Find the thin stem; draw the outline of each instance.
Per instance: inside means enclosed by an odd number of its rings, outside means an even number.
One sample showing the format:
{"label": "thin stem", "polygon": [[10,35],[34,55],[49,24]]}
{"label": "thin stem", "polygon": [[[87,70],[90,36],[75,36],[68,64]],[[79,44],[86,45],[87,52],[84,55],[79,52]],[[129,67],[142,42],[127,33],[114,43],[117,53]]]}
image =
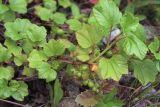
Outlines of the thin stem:
{"label": "thin stem", "polygon": [[105,53],[113,47],[111,46],[113,46],[120,40],[126,37],[121,37],[120,35],[116,37],[118,38],[114,40],[110,45],[106,46],[106,47],[97,57],[90,61],[90,63],[92,63],[96,61]]}
{"label": "thin stem", "polygon": [[18,106],[23,107],[25,107],[25,105],[14,102],[8,100],[0,99],[0,101],[4,102]]}

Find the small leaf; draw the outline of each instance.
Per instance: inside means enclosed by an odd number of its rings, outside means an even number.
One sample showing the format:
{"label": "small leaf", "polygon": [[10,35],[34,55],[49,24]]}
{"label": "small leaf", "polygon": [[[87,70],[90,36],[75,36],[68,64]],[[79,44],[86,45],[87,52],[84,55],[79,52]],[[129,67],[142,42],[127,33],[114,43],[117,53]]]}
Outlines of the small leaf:
{"label": "small leaf", "polygon": [[13,78],[14,74],[14,69],[11,67],[0,67],[0,80],[3,79],[9,80]]}
{"label": "small leaf", "polygon": [[116,55],[114,56],[110,59],[107,59],[103,58],[99,61],[100,77],[103,79],[111,78],[117,81],[119,81],[121,77],[123,74],[127,74],[128,72],[128,68],[126,59],[120,55]]}
{"label": "small leaf", "polygon": [[12,80],[9,84],[11,92],[12,92],[12,95],[11,96],[15,99],[19,101],[23,101],[25,96],[29,95],[28,94],[28,86],[24,81],[20,81]]}
{"label": "small leaf", "polygon": [[74,31],[76,31],[80,29],[81,27],[82,26],[80,21],[76,19],[70,19],[69,21],[68,19],[66,23],[69,25],[69,28]]}
{"label": "small leaf", "polygon": [[63,45],[60,41],[57,41],[53,39],[50,39],[52,40],[48,40],[50,41],[44,45],[44,50],[45,54],[49,57],[54,56],[58,56],[63,54],[65,49]]}
{"label": "small leaf", "polygon": [[60,81],[57,79],[56,80],[54,86],[54,107],[57,107],[60,101],[63,96],[63,92]]}
{"label": "small leaf", "polygon": [[23,75],[24,75],[28,77],[30,77],[34,75],[35,74],[35,70],[27,67],[25,66],[23,70],[22,76]]}
{"label": "small leaf", "polygon": [[4,44],[6,45],[4,46],[7,46],[9,52],[13,54],[14,56],[18,56],[21,55],[22,49],[21,47],[17,46],[16,42],[8,38],[6,39]]}
{"label": "small leaf", "polygon": [[47,33],[46,29],[42,26],[38,26],[34,24],[32,24],[28,30],[27,33],[28,36],[31,40],[32,41],[34,42],[41,41],[45,40]]}
{"label": "small leaf", "polygon": [[153,42],[151,42],[149,46],[148,46],[150,50],[154,55],[157,60],[160,60],[160,50],[159,52],[160,44],[160,40],[159,42],[158,38],[155,38]]}
{"label": "small leaf", "polygon": [[72,16],[77,19],[80,18],[80,10],[78,6],[76,4],[72,3],[71,6]]}
{"label": "small leaf", "polygon": [[0,97],[1,99],[5,99],[11,96],[11,92],[9,87],[8,86],[8,81],[4,79],[0,79]]}
{"label": "small leaf", "polygon": [[29,66],[32,68],[36,68],[40,66],[43,62],[44,61],[48,60],[47,59],[47,58],[43,52],[42,51],[32,50],[32,51],[29,55],[28,62],[29,60]]}
{"label": "small leaf", "polygon": [[0,20],[4,21],[5,22],[10,22],[15,20],[16,16],[15,17],[15,12],[14,12],[10,10],[7,11],[2,14],[0,14]]}
{"label": "small leaf", "polygon": [[136,60],[133,61],[134,71],[134,76],[144,85],[145,85],[150,82],[154,82],[157,74],[158,73],[155,65],[152,60],[148,59],[146,59],[142,61]]}
{"label": "small leaf", "polygon": [[90,107],[91,105],[91,107],[96,105],[98,101],[97,95],[91,91],[85,91],[83,92],[76,97],[75,101],[82,106],[86,107]]}
{"label": "small leaf", "polygon": [[120,100],[116,98],[116,92],[117,91],[113,90],[108,94],[106,94],[102,100],[98,102],[98,104],[94,107],[123,107],[123,102]]}
{"label": "small leaf", "polygon": [[18,40],[26,38],[26,32],[30,26],[31,23],[30,22],[28,19],[17,19],[13,22],[8,22],[4,24],[6,25],[4,25],[6,29],[5,34],[5,35],[13,40]]}
{"label": "small leaf", "polygon": [[37,67],[38,73],[38,77],[41,79],[46,79],[47,83],[48,82],[55,80],[57,75],[57,72],[51,68],[51,67],[48,63],[44,62],[43,62]]}
{"label": "small leaf", "polygon": [[9,5],[12,10],[19,13],[26,13],[27,11],[27,1],[25,0],[9,0]]}
{"label": "small leaf", "polygon": [[10,59],[12,55],[11,54],[8,49],[4,47],[0,44],[0,62],[6,61],[6,60]]}
{"label": "small leaf", "polygon": [[27,58],[26,55],[21,54],[14,57],[14,62],[17,66],[21,66],[25,61],[26,63]]}
{"label": "small leaf", "polygon": [[57,24],[64,24],[65,20],[66,22],[66,18],[65,14],[58,12],[54,13],[51,17],[51,19]]}
{"label": "small leaf", "polygon": [[57,5],[56,1],[52,0],[43,0],[44,2],[44,7],[45,7],[53,12],[56,11],[57,7],[56,5]]}
{"label": "small leaf", "polygon": [[158,72],[160,72],[160,61],[155,61],[156,69],[157,67]]}
{"label": "small leaf", "polygon": [[58,0],[59,5],[65,8],[69,7],[71,4],[70,0]]}
{"label": "small leaf", "polygon": [[83,48],[88,48],[95,45],[102,39],[101,30],[93,26],[85,24],[83,24],[82,28],[76,32],[76,38],[78,42],[79,45]]}
{"label": "small leaf", "polygon": [[140,60],[144,59],[148,50],[147,46],[140,40],[134,35],[130,34],[132,35],[127,36],[123,39],[121,41],[123,48],[123,49],[126,53],[128,55],[134,55],[140,59],[142,59]]}
{"label": "small leaf", "polygon": [[48,9],[41,6],[35,6],[35,11],[36,9],[35,14],[40,17],[40,19],[45,21],[49,21],[49,19],[50,19],[52,14],[51,10]]}

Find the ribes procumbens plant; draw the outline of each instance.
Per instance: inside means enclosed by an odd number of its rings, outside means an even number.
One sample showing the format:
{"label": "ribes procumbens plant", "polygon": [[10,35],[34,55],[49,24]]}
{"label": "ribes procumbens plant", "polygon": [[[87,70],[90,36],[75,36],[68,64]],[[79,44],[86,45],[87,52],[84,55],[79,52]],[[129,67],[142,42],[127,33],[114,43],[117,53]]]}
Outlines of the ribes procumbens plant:
{"label": "ribes procumbens plant", "polygon": [[[43,26],[32,23],[29,19],[23,18],[17,18],[14,20],[5,20],[4,17],[9,17],[8,14],[15,13],[13,11],[23,14],[27,12],[26,7],[27,5],[25,0],[18,0],[21,7],[14,5],[14,0],[9,0],[9,5],[0,4],[0,13],[1,15],[0,20],[4,21],[5,33],[5,42],[0,44],[0,98],[4,99],[11,97],[19,101],[23,101],[24,97],[28,95],[28,85],[23,81],[19,81],[14,78],[16,70],[15,68],[23,67],[23,72],[20,74],[29,77],[36,76],[40,79],[45,79],[47,83],[55,80],[60,70],[64,69],[68,77],[76,76],[80,81],[81,79],[83,85],[87,86],[96,93],[101,93],[101,85],[97,81],[101,80],[112,79],[116,81],[119,81],[123,75],[127,75],[130,71],[138,81],[143,85],[154,82],[157,74],[158,74],[160,63],[160,54],[159,50],[160,46],[160,41],[158,37],[154,38],[153,42],[148,41],[144,27],[140,23],[140,19],[132,13],[128,12],[121,13],[116,3],[111,0],[100,0],[92,9],[90,16],[88,17],[81,13],[76,5],[67,3],[59,2],[62,7],[71,7],[73,17],[67,19],[65,14],[61,12],[57,12],[57,6],[55,1],[44,0],[43,5],[41,6],[35,6],[35,13],[42,21],[49,21],[52,23],[50,32]],[[65,23],[70,26],[67,31],[63,31],[59,26]],[[77,41],[71,41],[67,38],[74,36]],[[95,106],[99,107],[102,103],[106,104],[102,100]],[[119,29],[119,33],[114,34],[115,29]],[[119,101],[118,105],[122,106],[122,102]],[[153,56],[149,58],[148,54],[153,54]],[[59,82],[55,84],[60,85]]]}

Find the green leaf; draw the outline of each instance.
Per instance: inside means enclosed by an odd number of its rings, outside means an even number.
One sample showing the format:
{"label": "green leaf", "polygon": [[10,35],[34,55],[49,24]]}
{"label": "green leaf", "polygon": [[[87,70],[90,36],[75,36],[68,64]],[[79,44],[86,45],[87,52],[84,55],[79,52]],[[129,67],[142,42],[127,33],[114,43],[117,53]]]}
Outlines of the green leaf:
{"label": "green leaf", "polygon": [[48,40],[50,41],[44,45],[44,53],[49,57],[54,56],[58,56],[63,54],[65,50],[64,45],[59,41],[57,41],[53,39],[50,39],[52,40]]}
{"label": "green leaf", "polygon": [[140,60],[144,59],[148,50],[147,46],[140,40],[134,35],[131,34],[130,36],[126,36],[125,38],[120,41],[122,43],[123,49],[126,53],[128,55],[134,55],[140,59],[142,59]]}
{"label": "green leaf", "polygon": [[81,27],[82,26],[80,21],[76,19],[70,19],[69,21],[68,19],[66,23],[69,25],[69,28],[74,31],[76,31],[80,29]]}
{"label": "green leaf", "polygon": [[2,14],[9,10],[9,9],[6,5],[0,4],[0,14]]}
{"label": "green leaf", "polygon": [[99,103],[94,107],[123,107],[123,102],[120,100],[116,98],[116,91],[112,90],[108,95],[107,93],[101,101],[99,101]]}
{"label": "green leaf", "polygon": [[35,73],[35,70],[31,68],[24,66],[24,67],[22,75],[24,75],[28,77],[32,77]]}
{"label": "green leaf", "polygon": [[147,37],[147,36],[146,32],[144,28],[140,23],[137,27],[136,31],[132,32],[134,35],[138,37],[141,41],[145,42]]}
{"label": "green leaf", "polygon": [[0,44],[0,62],[6,61],[6,60],[10,59],[12,55],[11,54],[8,49],[4,47]]}
{"label": "green leaf", "polygon": [[114,56],[110,59],[108,59],[102,58],[99,62],[99,67],[100,71],[99,73],[101,78],[104,79],[111,78],[117,81],[120,80],[120,79],[123,74],[127,74],[128,72],[127,60],[123,57],[120,55],[116,55]]}
{"label": "green leaf", "polygon": [[29,20],[27,19],[17,19],[13,22],[8,22],[4,24],[6,25],[4,25],[6,29],[5,34],[5,35],[13,40],[18,40],[26,38],[26,32],[30,26],[31,24]]}
{"label": "green leaf", "polygon": [[23,42],[23,43],[22,47],[25,53],[28,54],[33,50],[33,45],[34,45],[32,41],[28,39],[24,39]]}
{"label": "green leaf", "polygon": [[14,62],[17,66],[21,66],[24,62],[27,62],[27,58],[26,55],[22,54],[18,55],[14,57]]}
{"label": "green leaf", "polygon": [[154,82],[157,74],[158,73],[155,65],[152,60],[148,59],[146,59],[142,61],[136,60],[133,61],[134,71],[134,76],[144,85],[145,85],[150,82]]}
{"label": "green leaf", "polygon": [[41,6],[35,6],[35,11],[36,9],[35,13],[39,18],[40,16],[40,19],[45,21],[49,21],[50,17],[51,19],[52,11],[48,9]]}
{"label": "green leaf", "polygon": [[54,86],[54,106],[52,107],[57,107],[60,101],[63,96],[63,92],[60,81],[57,79],[56,80]]}
{"label": "green leaf", "polygon": [[76,56],[78,60],[81,60],[79,61],[85,62],[89,60],[90,58],[90,57],[87,51],[81,49],[77,49],[76,52],[77,52],[77,56]]}
{"label": "green leaf", "polygon": [[95,45],[102,39],[101,30],[100,29],[90,25],[84,24],[83,24],[82,28],[76,32],[76,38],[78,42],[79,45],[83,48],[88,48]]}
{"label": "green leaf", "polygon": [[72,16],[77,19],[80,18],[81,14],[80,15],[80,10],[78,6],[76,4],[72,3],[71,6]]}
{"label": "green leaf", "polygon": [[155,38],[153,42],[151,42],[149,46],[148,46],[150,50],[154,55],[157,60],[160,60],[160,50],[159,52],[160,44],[160,40],[159,42],[158,38]]}
{"label": "green leaf", "polygon": [[5,22],[10,22],[15,20],[16,16],[15,17],[15,12],[14,12],[10,10],[6,11],[5,13],[1,14],[0,15],[0,20],[4,21]]}
{"label": "green leaf", "polygon": [[93,8],[93,12],[92,14],[97,21],[97,24],[101,25],[103,28],[104,30],[105,28],[106,36],[109,34],[109,30],[115,26],[120,22],[120,17],[121,19],[122,14],[119,10],[119,9],[113,1],[109,0],[100,0],[97,5]]}
{"label": "green leaf", "polygon": [[134,15],[128,12],[124,14],[121,20],[120,24],[122,28],[122,29],[125,34],[133,31],[137,31],[136,30],[139,24],[139,18],[134,16]]}
{"label": "green leaf", "polygon": [[28,30],[27,33],[28,36],[31,40],[32,41],[34,42],[41,41],[45,40],[47,33],[46,29],[42,26],[38,26],[34,24],[32,24]]}
{"label": "green leaf", "polygon": [[24,81],[20,81],[12,80],[9,84],[11,92],[12,92],[12,95],[11,96],[15,99],[19,101],[23,101],[25,96],[29,95],[28,94],[28,86]]}
{"label": "green leaf", "polygon": [[71,4],[70,0],[58,0],[59,5],[65,8],[69,7]]}
{"label": "green leaf", "polygon": [[9,5],[12,10],[19,13],[26,13],[27,11],[27,1],[25,0],[9,0]]}
{"label": "green leaf", "polygon": [[47,83],[48,82],[55,80],[57,75],[57,72],[51,68],[51,67],[48,63],[44,62],[43,61],[40,65],[39,64],[37,68],[38,72],[38,77],[41,79],[46,79]]}
{"label": "green leaf", "polygon": [[159,73],[160,71],[160,60],[156,61],[155,62],[156,67],[158,71]]}
{"label": "green leaf", "polygon": [[57,5],[56,1],[52,0],[43,0],[44,4],[45,7],[53,12],[56,11],[57,7],[56,5]]}
{"label": "green leaf", "polygon": [[48,60],[47,59],[47,58],[42,51],[32,50],[32,51],[29,55],[28,62],[29,60],[29,66],[32,68],[36,68],[40,66],[43,62],[44,61]]}
{"label": "green leaf", "polygon": [[9,80],[13,78],[14,74],[14,69],[11,67],[0,67],[0,80],[3,79]]}
{"label": "green leaf", "polygon": [[66,18],[65,14],[58,12],[54,13],[51,17],[51,19],[57,24],[64,24],[65,20],[66,22]]}
{"label": "green leaf", "polygon": [[8,81],[4,79],[0,79],[0,97],[1,99],[5,99],[11,96],[11,92],[9,87],[8,86]]}
{"label": "green leaf", "polygon": [[17,56],[21,55],[22,49],[21,47],[17,46],[16,42],[8,38],[6,39],[4,45],[5,43],[5,47],[6,45],[8,49],[10,53],[11,53],[15,56]]}

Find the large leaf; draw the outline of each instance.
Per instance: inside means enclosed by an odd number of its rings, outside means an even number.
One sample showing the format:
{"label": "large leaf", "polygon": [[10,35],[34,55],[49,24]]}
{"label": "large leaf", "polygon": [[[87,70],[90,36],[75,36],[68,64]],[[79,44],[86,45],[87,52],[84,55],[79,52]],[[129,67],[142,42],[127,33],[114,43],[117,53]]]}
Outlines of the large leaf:
{"label": "large leaf", "polygon": [[123,49],[126,53],[128,55],[134,55],[140,59],[142,59],[140,60],[144,59],[148,50],[147,46],[140,40],[134,35],[131,34],[130,36],[127,36],[123,39],[121,41],[123,48]]}
{"label": "large leaf", "polygon": [[136,31],[137,28],[139,24],[139,19],[132,14],[130,13],[125,13],[122,18],[120,24],[124,33],[127,33],[132,31]]}
{"label": "large leaf", "polygon": [[99,73],[101,78],[104,79],[111,78],[117,81],[120,80],[120,79],[123,74],[127,74],[128,72],[128,68],[126,59],[120,55],[116,55],[114,56],[110,59],[108,59],[102,58],[99,62],[99,67],[100,71]]}
{"label": "large leaf", "polygon": [[76,32],[76,38],[78,42],[79,45],[83,48],[88,48],[97,44],[102,38],[101,30],[93,26],[85,24],[83,24],[82,28]]}
{"label": "large leaf", "polygon": [[46,29],[42,26],[38,26],[34,24],[32,24],[28,30],[27,33],[28,36],[31,40],[32,41],[34,42],[41,41],[45,40],[47,33]]}
{"label": "large leaf", "polygon": [[27,19],[17,19],[13,22],[8,22],[4,24],[6,25],[4,25],[6,29],[5,34],[6,36],[11,38],[13,40],[19,40],[25,38],[26,38],[26,32],[30,26],[31,24],[29,20]]}
{"label": "large leaf", "polygon": [[15,99],[19,101],[23,101],[25,96],[29,95],[28,94],[28,86],[24,81],[20,81],[12,80],[9,84],[10,89],[12,93],[11,96]]}
{"label": "large leaf", "polygon": [[120,22],[120,17],[121,19],[122,14],[119,10],[119,9],[113,1],[109,0],[100,0],[98,4],[93,8],[93,13],[92,13],[95,18],[96,19],[98,24],[104,27],[102,28],[105,29],[106,34],[109,34],[109,29],[110,31],[111,27],[113,27]]}
{"label": "large leaf", "polygon": [[45,54],[49,57],[54,56],[58,56],[63,54],[65,49],[63,44],[59,41],[57,41],[53,39],[52,38],[49,42],[44,45],[44,50]]}
{"label": "large leaf", "polygon": [[11,59],[11,54],[8,49],[4,47],[0,44],[0,62],[2,62],[8,60],[10,57]]}
{"label": "large leaf", "polygon": [[12,77],[14,76],[14,71],[12,67],[0,67],[0,80],[3,79],[9,80],[13,78]]}
{"label": "large leaf", "polygon": [[52,107],[57,107],[58,105],[58,104],[63,96],[63,92],[60,81],[57,79],[56,80],[54,86],[54,106]]}
{"label": "large leaf", "polygon": [[159,52],[160,44],[160,40],[159,42],[158,38],[155,38],[154,40],[149,46],[150,51],[152,52],[157,60],[160,60],[160,50]]}
{"label": "large leaf", "polygon": [[152,60],[148,59],[146,59],[142,61],[136,60],[133,61],[134,71],[134,76],[144,85],[145,85],[150,82],[154,82],[157,74],[158,73],[155,65]]}
{"label": "large leaf", "polygon": [[2,14],[9,10],[9,8],[7,6],[0,3],[0,14]]}
{"label": "large leaf", "polygon": [[12,10],[19,13],[26,13],[27,11],[27,0],[9,0],[9,5]]}
{"label": "large leaf", "polygon": [[36,68],[40,66],[43,62],[44,61],[48,60],[47,59],[47,58],[42,51],[32,50],[32,51],[29,56],[28,60],[29,62],[29,66],[32,68]]}
{"label": "large leaf", "polygon": [[46,62],[42,62],[37,68],[38,72],[38,77],[42,79],[46,79],[47,83],[48,82],[55,80],[57,75],[57,72],[51,68],[51,66],[47,63]]}

